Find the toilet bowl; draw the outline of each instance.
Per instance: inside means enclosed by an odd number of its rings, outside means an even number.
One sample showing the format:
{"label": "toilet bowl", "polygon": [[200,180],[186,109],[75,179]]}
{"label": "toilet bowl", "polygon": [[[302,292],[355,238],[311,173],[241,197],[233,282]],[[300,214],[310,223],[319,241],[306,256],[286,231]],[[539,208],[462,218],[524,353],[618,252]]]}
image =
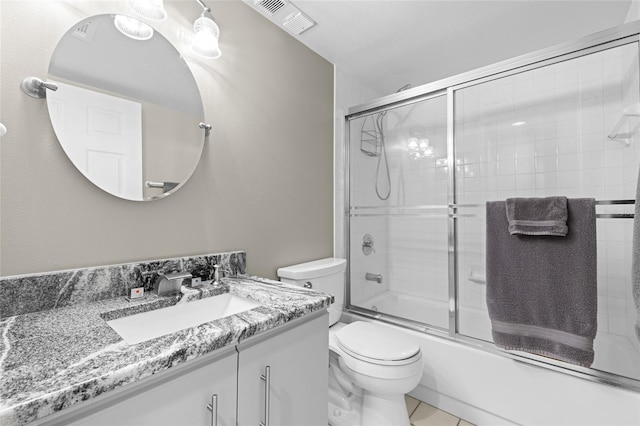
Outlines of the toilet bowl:
{"label": "toilet bowl", "polygon": [[[402,334],[383,325],[358,321],[350,324],[339,323],[330,328],[329,337],[329,350],[337,356],[330,358],[330,368],[334,368],[337,361],[339,370],[348,378],[352,388],[347,390],[342,383],[336,390],[334,381],[330,380],[330,387],[334,384],[334,393],[330,392],[329,413],[329,422],[332,426],[371,425],[390,425],[409,426],[409,421],[403,395],[415,388],[421,379],[423,369],[422,356],[419,345]],[[351,408],[340,403],[345,399],[351,402]],[[336,393],[339,398],[336,402]]]}
{"label": "toilet bowl", "polygon": [[344,273],[347,262],[343,259],[331,258],[278,269],[278,274],[283,282],[300,285],[334,295],[336,301],[329,309],[330,322],[329,337],[329,425],[334,426],[410,426],[403,395],[416,387],[422,376],[423,366],[422,355],[419,344],[404,333],[381,324],[361,321],[345,324],[339,322],[344,291]]}

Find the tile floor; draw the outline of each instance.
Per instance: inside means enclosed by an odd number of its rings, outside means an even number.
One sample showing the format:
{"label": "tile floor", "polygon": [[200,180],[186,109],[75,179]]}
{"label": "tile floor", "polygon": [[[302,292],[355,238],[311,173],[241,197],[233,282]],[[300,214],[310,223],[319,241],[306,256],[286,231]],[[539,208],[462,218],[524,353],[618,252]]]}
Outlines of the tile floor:
{"label": "tile floor", "polygon": [[436,408],[424,402],[422,402],[405,394],[405,400],[410,419],[411,426],[474,426],[468,422]]}

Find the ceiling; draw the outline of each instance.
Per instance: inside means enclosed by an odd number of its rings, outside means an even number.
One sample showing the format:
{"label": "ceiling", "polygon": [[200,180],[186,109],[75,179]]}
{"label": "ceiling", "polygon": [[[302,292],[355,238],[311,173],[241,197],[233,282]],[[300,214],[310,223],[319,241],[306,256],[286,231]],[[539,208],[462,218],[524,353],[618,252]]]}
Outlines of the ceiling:
{"label": "ceiling", "polygon": [[[397,0],[293,0],[293,4],[317,23],[313,27],[294,37],[348,74],[358,78],[380,95],[392,93],[408,83],[417,86],[547,47],[571,40],[624,23],[631,1],[627,0],[557,0],[553,1],[507,0],[498,1],[426,0],[401,1]],[[279,25],[278,19],[271,19]]]}

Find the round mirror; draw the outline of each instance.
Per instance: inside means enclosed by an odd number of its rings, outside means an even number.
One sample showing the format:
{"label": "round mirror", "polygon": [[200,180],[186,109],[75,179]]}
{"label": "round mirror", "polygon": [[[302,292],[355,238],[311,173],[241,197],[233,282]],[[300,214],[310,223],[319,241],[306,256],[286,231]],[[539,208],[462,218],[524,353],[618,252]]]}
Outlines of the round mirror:
{"label": "round mirror", "polygon": [[188,66],[175,47],[152,27],[128,16],[104,14],[84,19],[66,32],[56,47],[50,62],[48,80],[58,85],[58,91],[47,90],[47,102],[52,125],[63,149],[78,170],[99,188],[124,199],[140,201],[161,198],[173,192],[188,180],[199,162],[204,142],[204,131],[199,125],[204,119],[203,105],[196,82]]}

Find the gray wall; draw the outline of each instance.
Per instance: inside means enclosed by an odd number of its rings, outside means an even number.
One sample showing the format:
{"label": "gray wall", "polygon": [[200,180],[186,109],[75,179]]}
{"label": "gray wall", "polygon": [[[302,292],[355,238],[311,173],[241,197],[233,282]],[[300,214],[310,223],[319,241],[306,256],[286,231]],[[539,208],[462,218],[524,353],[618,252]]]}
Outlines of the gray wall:
{"label": "gray wall", "polygon": [[207,119],[214,127],[199,165],[189,182],[171,197],[151,202],[132,202],[119,199],[97,189],[76,170],[61,149],[51,127],[45,101],[31,98],[22,93],[18,83],[26,76],[46,77],[51,53],[62,34],[80,19],[97,13],[128,13],[124,2],[34,1],[0,1],[0,119],[9,131],[0,141],[0,275],[4,276],[239,249],[247,250],[247,272],[273,278],[277,267],[332,255],[333,113],[333,66],[239,1],[209,2],[221,30],[222,57],[217,60],[201,60],[189,56],[184,39],[200,9],[195,1],[165,1],[170,19],[154,25],[186,56],[203,95]]}

